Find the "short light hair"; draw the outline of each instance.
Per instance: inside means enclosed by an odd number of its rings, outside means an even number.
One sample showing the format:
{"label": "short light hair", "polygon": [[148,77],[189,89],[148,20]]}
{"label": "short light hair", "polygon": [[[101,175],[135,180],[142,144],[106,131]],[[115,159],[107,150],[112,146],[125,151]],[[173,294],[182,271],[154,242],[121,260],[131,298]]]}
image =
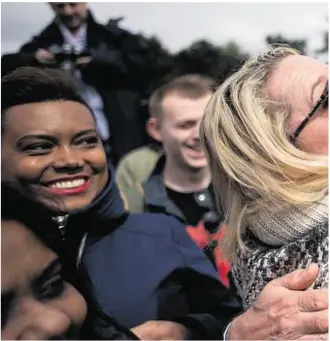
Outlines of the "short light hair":
{"label": "short light hair", "polygon": [[171,94],[178,94],[183,97],[194,99],[197,99],[212,93],[214,92],[216,85],[215,80],[207,76],[196,74],[185,74],[187,75],[180,76],[163,85],[163,86],[154,91],[151,96],[149,102],[149,113],[151,117],[160,118],[162,114],[162,103],[165,97]]}
{"label": "short light hair", "polygon": [[228,225],[227,234],[223,246],[225,253],[231,260],[235,260],[235,251],[237,247],[246,248],[242,237],[252,217],[260,213],[283,209],[287,205],[295,205],[299,207],[313,203],[324,197],[328,189],[328,156],[309,154],[295,147],[290,141],[287,129],[289,120],[291,116],[291,106],[282,99],[273,98],[267,92],[267,85],[270,77],[284,58],[293,55],[299,55],[299,51],[283,46],[277,46],[247,61],[237,72],[232,75],[218,88],[208,104],[201,125],[201,139],[207,152],[218,206],[222,206],[225,213],[225,221]]}

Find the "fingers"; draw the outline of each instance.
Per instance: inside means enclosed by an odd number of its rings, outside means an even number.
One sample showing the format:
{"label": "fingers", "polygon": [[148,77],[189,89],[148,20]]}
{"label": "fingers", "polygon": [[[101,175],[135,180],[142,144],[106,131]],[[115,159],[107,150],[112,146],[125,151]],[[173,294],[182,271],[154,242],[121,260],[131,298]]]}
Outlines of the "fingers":
{"label": "fingers", "polygon": [[81,57],[77,59],[76,62],[77,65],[87,64],[87,63],[91,62],[92,58],[90,57]]}
{"label": "fingers", "polygon": [[300,340],[304,340],[309,341],[314,340],[312,341],[321,340],[329,340],[329,336],[328,333],[326,334],[315,334],[305,335],[302,337],[298,339]]}
{"label": "fingers", "polygon": [[298,269],[293,272],[272,281],[268,284],[279,287],[284,287],[290,290],[303,290],[309,288],[317,278],[319,270],[318,266],[316,264],[312,264],[305,269]]}
{"label": "fingers", "polygon": [[301,313],[295,317],[294,315],[291,316],[289,315],[278,320],[274,323],[272,335],[277,337],[280,336],[280,339],[287,340],[296,340],[301,338],[307,335],[323,335],[328,333],[328,309],[323,311],[310,313]]}
{"label": "fingers", "polygon": [[301,317],[301,322],[303,327],[302,334],[318,334],[322,335],[326,333],[328,333],[328,310],[324,310],[324,311],[315,312],[311,313],[304,313]]}
{"label": "fingers", "polygon": [[324,310],[328,309],[328,289],[319,289],[315,290],[309,290],[305,291],[300,294],[298,303],[299,309],[300,311],[305,312],[312,312]]}
{"label": "fingers", "polygon": [[54,55],[46,50],[40,49],[36,52],[35,56],[38,61],[45,63],[49,63],[55,60]]}

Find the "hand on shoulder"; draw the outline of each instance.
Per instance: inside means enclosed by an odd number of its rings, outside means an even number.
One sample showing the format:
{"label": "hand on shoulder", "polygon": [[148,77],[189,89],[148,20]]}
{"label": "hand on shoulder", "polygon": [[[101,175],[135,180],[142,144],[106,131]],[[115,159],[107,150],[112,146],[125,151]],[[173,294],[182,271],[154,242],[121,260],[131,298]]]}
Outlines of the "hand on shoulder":
{"label": "hand on shoulder", "polygon": [[318,273],[318,269],[317,265],[313,264],[306,269],[300,269],[268,283],[263,290],[253,305],[244,313],[233,320],[228,330],[226,340],[268,340],[272,339],[293,340],[328,340],[328,289],[307,290],[317,278]]}

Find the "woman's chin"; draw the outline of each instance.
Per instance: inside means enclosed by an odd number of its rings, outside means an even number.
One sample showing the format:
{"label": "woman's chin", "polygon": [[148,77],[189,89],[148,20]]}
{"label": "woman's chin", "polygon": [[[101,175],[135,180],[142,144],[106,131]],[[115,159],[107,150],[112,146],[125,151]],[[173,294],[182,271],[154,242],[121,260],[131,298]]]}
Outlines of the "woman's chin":
{"label": "woman's chin", "polygon": [[92,201],[87,201],[89,202],[64,202],[63,205],[59,206],[47,206],[53,211],[59,213],[71,213],[78,212],[83,210],[90,205]]}

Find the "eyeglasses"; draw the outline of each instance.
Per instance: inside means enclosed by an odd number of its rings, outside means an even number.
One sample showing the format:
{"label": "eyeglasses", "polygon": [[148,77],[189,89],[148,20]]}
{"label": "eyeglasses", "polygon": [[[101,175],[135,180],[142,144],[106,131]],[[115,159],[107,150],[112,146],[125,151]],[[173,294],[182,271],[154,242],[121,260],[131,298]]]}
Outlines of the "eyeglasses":
{"label": "eyeglasses", "polygon": [[325,88],[321,96],[307,116],[301,123],[293,134],[291,134],[290,138],[292,142],[295,142],[298,136],[305,127],[317,110],[321,107],[324,109],[328,108],[328,80],[325,87]]}

